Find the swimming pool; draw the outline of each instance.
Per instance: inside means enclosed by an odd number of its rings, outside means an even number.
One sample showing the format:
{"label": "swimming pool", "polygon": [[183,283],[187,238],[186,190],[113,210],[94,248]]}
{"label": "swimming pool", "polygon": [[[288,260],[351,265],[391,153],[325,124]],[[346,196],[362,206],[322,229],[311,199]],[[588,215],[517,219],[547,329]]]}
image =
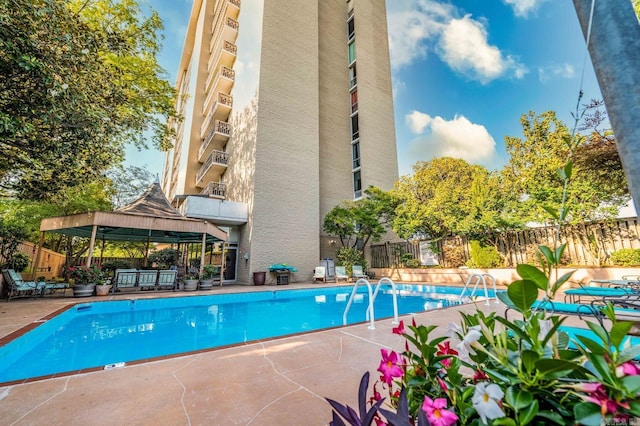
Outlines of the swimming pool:
{"label": "swimming pool", "polygon": [[[0,348],[0,383],[100,367],[110,367],[133,361],[149,359],[304,332],[342,326],[342,317],[352,286],[326,288],[284,290],[197,296],[80,303]],[[407,314],[459,304],[460,287],[397,284],[399,314]],[[365,287],[360,287],[347,318],[348,325],[365,321],[368,297]],[[375,319],[393,316],[391,287],[383,284],[375,302]]]}

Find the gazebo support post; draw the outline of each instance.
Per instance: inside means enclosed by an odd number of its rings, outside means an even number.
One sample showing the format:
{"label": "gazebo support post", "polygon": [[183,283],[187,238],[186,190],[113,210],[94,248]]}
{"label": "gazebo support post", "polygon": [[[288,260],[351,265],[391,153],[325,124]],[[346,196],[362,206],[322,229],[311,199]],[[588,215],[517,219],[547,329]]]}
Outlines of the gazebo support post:
{"label": "gazebo support post", "polygon": [[225,267],[224,269],[225,263],[225,249],[226,243],[224,240],[222,243],[222,253],[221,257],[220,274],[220,285],[222,288],[224,275]]}
{"label": "gazebo support post", "polygon": [[202,277],[203,272],[204,268],[204,261],[206,250],[206,240],[207,234],[203,232],[202,236],[201,253],[199,271],[199,277]]}
{"label": "gazebo support post", "polygon": [[149,230],[147,237],[145,248],[145,251],[143,263],[143,267],[147,267],[148,265],[148,258],[149,248],[150,244],[151,230]]}
{"label": "gazebo support post", "polygon": [[92,227],[92,231],[90,239],[90,243],[88,255],[87,254],[86,266],[89,267],[91,266],[92,256],[95,244],[95,240],[97,231],[97,225],[93,225]]}

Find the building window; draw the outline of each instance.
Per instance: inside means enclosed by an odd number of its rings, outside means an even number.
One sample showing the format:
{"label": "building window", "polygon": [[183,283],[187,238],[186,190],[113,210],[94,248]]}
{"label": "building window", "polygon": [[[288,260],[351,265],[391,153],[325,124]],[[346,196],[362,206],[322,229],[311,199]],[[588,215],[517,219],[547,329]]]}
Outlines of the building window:
{"label": "building window", "polygon": [[362,186],[361,177],[361,173],[359,170],[353,173],[354,194],[354,198],[360,198],[362,195]]}
{"label": "building window", "polygon": [[352,92],[351,93],[351,113],[353,113],[357,112],[358,108],[358,101],[357,90]]}
{"label": "building window", "polygon": [[348,20],[347,24],[348,40],[351,40],[355,35],[355,30],[354,19],[352,16],[351,19]]}
{"label": "building window", "polygon": [[357,79],[356,64],[354,64],[349,68],[350,88],[351,89],[353,89],[357,84]]}
{"label": "building window", "polygon": [[358,118],[358,114],[356,114],[351,117],[351,125],[352,141],[357,140],[359,137],[359,129]]}
{"label": "building window", "polygon": [[349,64],[352,64],[356,59],[356,50],[355,41],[352,41],[348,46],[348,60]]}
{"label": "building window", "polygon": [[353,165],[353,169],[356,169],[360,167],[360,155],[359,142],[356,142],[352,144],[352,153]]}

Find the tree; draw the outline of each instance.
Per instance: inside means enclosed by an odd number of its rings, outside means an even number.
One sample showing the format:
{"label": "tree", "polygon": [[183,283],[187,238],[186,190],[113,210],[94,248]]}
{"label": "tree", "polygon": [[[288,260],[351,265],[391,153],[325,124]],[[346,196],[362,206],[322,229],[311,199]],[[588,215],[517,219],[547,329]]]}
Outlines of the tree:
{"label": "tree", "polygon": [[165,79],[155,57],[159,49],[157,32],[163,27],[156,12],[144,17],[136,0],[34,0],[30,1],[8,0],[0,3],[0,108],[0,187],[22,199],[49,200],[62,190],[93,179],[124,158],[124,144],[146,145],[145,138],[151,133],[155,147],[166,148],[170,146],[166,118],[177,117],[173,106],[174,89]]}
{"label": "tree", "polygon": [[0,266],[3,268],[7,267],[13,264],[14,257],[18,252],[18,248],[21,242],[26,239],[27,233],[25,229],[18,225],[4,222],[6,221],[0,219]]}
{"label": "tree", "polygon": [[[546,222],[548,209],[558,210],[561,205],[564,185],[561,177],[556,171],[563,168],[568,158],[572,158],[573,176],[567,189],[568,198],[566,205],[570,213],[567,218],[570,223],[580,223],[613,216],[628,199],[621,175],[614,170],[622,167],[616,164],[615,156],[610,153],[607,158],[599,157],[603,150],[610,149],[613,140],[611,134],[604,139],[595,131],[588,137],[578,135],[572,136],[570,131],[556,116],[554,112],[548,111],[538,115],[531,112],[521,117],[524,138],[505,137],[505,145],[510,157],[509,163],[502,172],[511,189],[522,197],[518,207],[520,218],[524,221]],[[613,168],[612,179],[608,178],[608,170],[595,167],[599,163]],[[589,117],[580,128],[593,127],[594,123]]]}
{"label": "tree", "polygon": [[468,164],[465,160],[445,157],[434,159],[428,162],[419,162],[414,165],[414,175],[404,176],[397,183],[393,194],[398,199],[396,213],[393,222],[393,229],[402,238],[422,237],[436,240],[453,234],[468,235],[483,239],[488,232],[506,226],[507,222],[503,220],[503,212],[506,208],[507,198],[512,192],[501,190],[502,183],[499,176],[491,173],[481,166]]}
{"label": "tree", "polygon": [[111,181],[113,189],[113,204],[115,209],[122,207],[131,202],[147,189],[153,181],[153,177],[150,171],[144,167],[132,166],[124,167],[120,165],[107,172],[107,176]]}
{"label": "tree", "polygon": [[379,241],[382,236],[386,231],[385,227],[394,211],[393,199],[389,193],[383,191],[376,187],[369,187],[365,192],[366,197],[356,201],[347,201],[331,210],[325,217],[323,224],[324,231],[329,235],[335,236],[340,239],[342,247],[355,248],[362,250],[370,240],[375,242]]}

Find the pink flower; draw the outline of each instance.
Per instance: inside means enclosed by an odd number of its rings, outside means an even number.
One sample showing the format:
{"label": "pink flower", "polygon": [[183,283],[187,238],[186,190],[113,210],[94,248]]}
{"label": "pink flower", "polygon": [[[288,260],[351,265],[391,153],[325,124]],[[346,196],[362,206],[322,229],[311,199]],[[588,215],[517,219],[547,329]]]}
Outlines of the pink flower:
{"label": "pink flower", "polygon": [[381,349],[382,358],[378,371],[382,374],[381,378],[387,385],[391,385],[393,377],[402,377],[404,373],[402,369],[398,364],[399,360],[398,354],[393,351],[389,352],[385,349]]}
{"label": "pink flower", "polygon": [[445,409],[448,401],[444,398],[438,398],[434,400],[426,396],[421,409],[427,414],[427,417],[431,425],[436,426],[449,426],[455,424],[459,417],[453,412]]}
{"label": "pink flower", "polygon": [[604,386],[599,383],[585,383],[577,389],[583,391],[589,394],[588,396],[583,396],[584,400],[591,402],[600,406],[601,412],[604,415],[610,413],[614,415],[617,413],[619,408],[629,409],[628,403],[615,401],[609,397]]}
{"label": "pink flower", "polygon": [[627,361],[616,368],[616,375],[619,377],[640,375],[640,368],[635,362],[631,361]]}
{"label": "pink flower", "polygon": [[393,334],[402,335],[405,333],[404,324],[402,320],[401,320],[398,325],[398,326],[393,328],[392,330]]}
{"label": "pink flower", "polygon": [[489,380],[489,377],[481,370],[477,370],[474,374],[472,378],[472,380],[476,381]]}
{"label": "pink flower", "polygon": [[[450,343],[449,341],[445,341],[444,343],[436,345],[438,346],[438,350],[436,354],[436,355],[440,356],[447,355],[458,355],[458,352],[450,347]],[[441,361],[442,365],[446,368],[449,368],[451,364],[451,360],[450,358],[446,358]]]}

